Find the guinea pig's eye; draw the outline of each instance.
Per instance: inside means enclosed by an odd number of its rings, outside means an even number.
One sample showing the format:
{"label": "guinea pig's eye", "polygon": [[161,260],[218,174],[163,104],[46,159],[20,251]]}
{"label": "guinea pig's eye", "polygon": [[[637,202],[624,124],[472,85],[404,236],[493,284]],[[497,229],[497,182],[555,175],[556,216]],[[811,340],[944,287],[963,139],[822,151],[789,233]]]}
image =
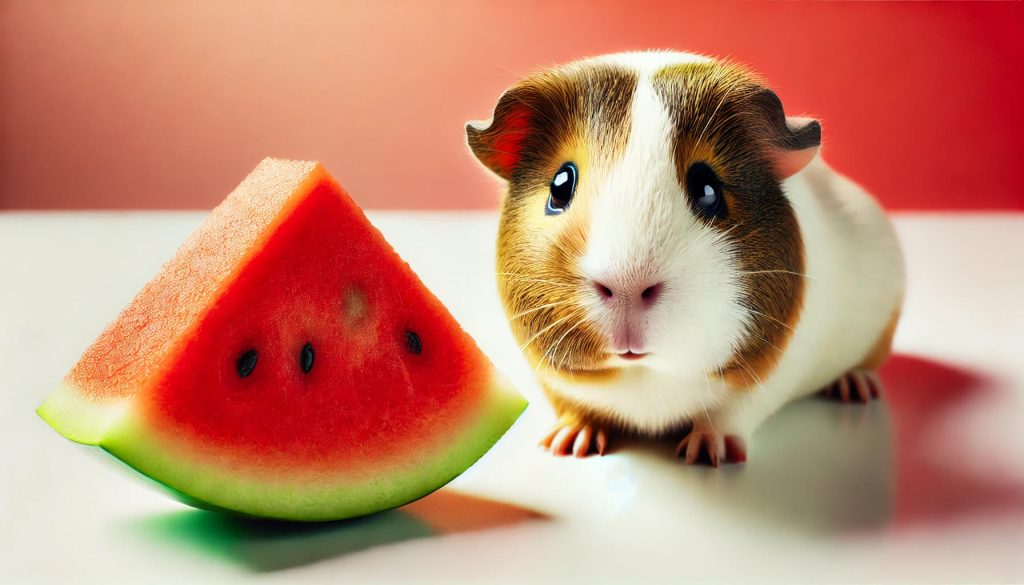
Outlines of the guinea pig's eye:
{"label": "guinea pig's eye", "polygon": [[565,162],[558,170],[554,176],[550,184],[550,193],[545,208],[545,215],[555,215],[563,213],[569,206],[575,193],[578,174],[577,166],[571,162]]}
{"label": "guinea pig's eye", "polygon": [[722,182],[710,166],[703,162],[697,162],[690,166],[686,176],[687,194],[692,206],[698,215],[708,219],[720,219],[725,217],[727,211],[724,198]]}

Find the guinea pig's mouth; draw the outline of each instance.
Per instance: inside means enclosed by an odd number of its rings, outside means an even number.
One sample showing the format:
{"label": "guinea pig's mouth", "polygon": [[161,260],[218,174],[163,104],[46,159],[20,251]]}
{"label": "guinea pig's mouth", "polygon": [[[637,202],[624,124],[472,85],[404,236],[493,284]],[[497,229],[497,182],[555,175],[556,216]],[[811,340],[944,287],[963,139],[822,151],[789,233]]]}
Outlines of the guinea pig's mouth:
{"label": "guinea pig's mouth", "polygon": [[[614,357],[618,357],[628,362],[638,363],[650,354],[646,352],[634,352],[629,350],[625,352],[610,352],[605,354],[605,359],[597,364],[576,365],[570,368],[563,367],[551,370],[555,374],[566,377],[574,382],[585,381],[596,383],[611,379],[625,367],[622,363],[615,363]],[[607,362],[610,357],[611,363]]]}
{"label": "guinea pig's mouth", "polygon": [[629,351],[615,354],[621,358],[630,361],[639,360],[649,355],[649,352],[635,352],[628,350]]}

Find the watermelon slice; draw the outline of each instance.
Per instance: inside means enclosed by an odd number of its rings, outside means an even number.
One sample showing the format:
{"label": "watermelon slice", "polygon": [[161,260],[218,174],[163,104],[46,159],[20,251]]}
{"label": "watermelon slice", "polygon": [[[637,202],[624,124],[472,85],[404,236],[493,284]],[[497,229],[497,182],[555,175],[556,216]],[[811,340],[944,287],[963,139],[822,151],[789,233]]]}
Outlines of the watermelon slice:
{"label": "watermelon slice", "polygon": [[316,521],[358,516],[405,504],[441,487],[469,467],[499,439],[526,407],[524,402],[331,177],[317,163],[266,159],[239,185],[87,351],[37,413],[61,434],[76,442],[100,448],[192,505],[260,517]]}

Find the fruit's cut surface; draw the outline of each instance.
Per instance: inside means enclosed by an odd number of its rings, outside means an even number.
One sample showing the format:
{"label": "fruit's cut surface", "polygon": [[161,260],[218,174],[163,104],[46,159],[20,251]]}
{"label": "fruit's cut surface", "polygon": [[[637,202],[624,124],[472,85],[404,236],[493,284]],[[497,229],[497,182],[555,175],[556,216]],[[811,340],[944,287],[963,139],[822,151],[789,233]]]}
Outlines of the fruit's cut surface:
{"label": "fruit's cut surface", "polygon": [[332,178],[317,163],[266,159],[239,185],[87,351],[37,413],[66,438],[103,449],[190,504],[255,516],[300,520],[327,520],[361,515],[407,503],[444,485],[482,456],[518,417],[525,403]]}

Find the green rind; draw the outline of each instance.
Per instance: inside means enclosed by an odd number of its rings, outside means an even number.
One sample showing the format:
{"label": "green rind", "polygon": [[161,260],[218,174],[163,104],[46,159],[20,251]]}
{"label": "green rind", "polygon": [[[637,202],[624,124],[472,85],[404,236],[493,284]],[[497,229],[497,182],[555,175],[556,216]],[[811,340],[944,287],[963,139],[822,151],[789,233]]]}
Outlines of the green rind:
{"label": "green rind", "polygon": [[[300,521],[325,521],[360,516],[400,506],[420,498],[442,487],[467,469],[490,449],[517,419],[526,407],[526,402],[496,370],[481,401],[471,413],[463,430],[443,429],[430,438],[409,437],[409,457],[424,457],[421,461],[406,461],[401,470],[385,469],[358,477],[346,475],[346,469],[338,469],[336,475],[299,479],[289,476],[280,480],[261,480],[216,468],[216,461],[186,457],[170,446],[123,405],[97,405],[77,396],[71,388],[62,387],[36,411],[59,433],[77,442],[98,447],[146,478],[156,483],[177,499],[195,507],[229,512],[247,516]],[[98,415],[103,423],[97,427],[89,427],[88,420]],[[422,445],[432,445],[432,452],[424,454]],[[124,413],[112,421],[113,412]]]}
{"label": "green rind", "polygon": [[112,400],[90,399],[82,396],[77,389],[62,382],[35,412],[64,437],[78,443],[89,446],[98,446],[107,430],[122,420],[130,407],[130,400]]}

